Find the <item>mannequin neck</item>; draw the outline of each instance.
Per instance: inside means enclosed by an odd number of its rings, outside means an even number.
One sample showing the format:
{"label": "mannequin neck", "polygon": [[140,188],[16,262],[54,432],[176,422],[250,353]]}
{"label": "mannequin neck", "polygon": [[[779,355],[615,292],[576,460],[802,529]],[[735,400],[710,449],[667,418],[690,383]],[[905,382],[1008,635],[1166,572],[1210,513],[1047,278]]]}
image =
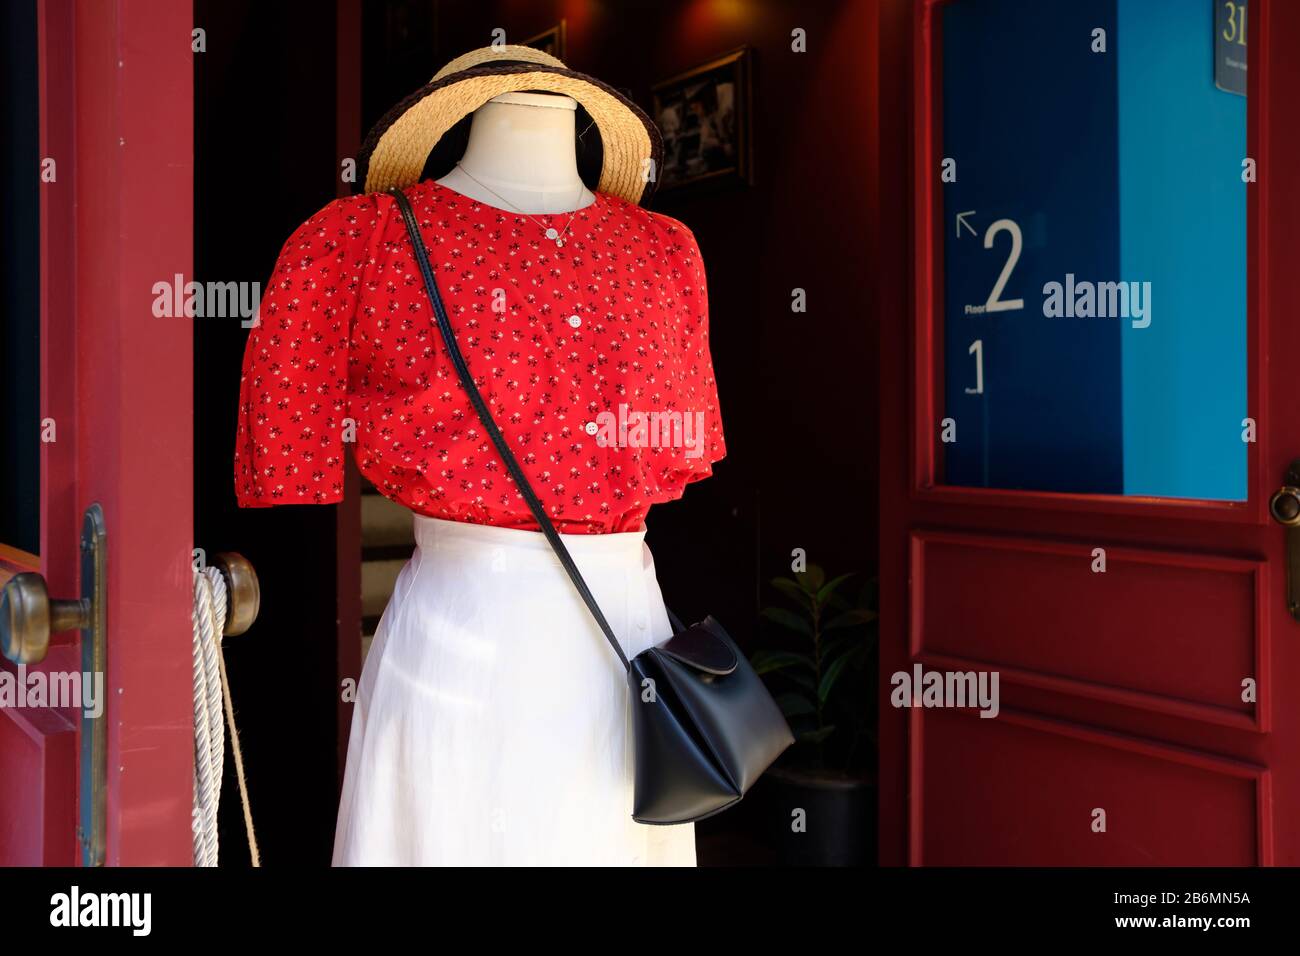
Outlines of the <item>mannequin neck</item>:
{"label": "mannequin neck", "polygon": [[550,94],[508,93],[488,101],[473,114],[467,148],[458,166],[438,182],[464,195],[494,207],[536,215],[572,211],[593,203],[595,197],[586,189],[578,175],[575,144],[576,102],[570,97]]}

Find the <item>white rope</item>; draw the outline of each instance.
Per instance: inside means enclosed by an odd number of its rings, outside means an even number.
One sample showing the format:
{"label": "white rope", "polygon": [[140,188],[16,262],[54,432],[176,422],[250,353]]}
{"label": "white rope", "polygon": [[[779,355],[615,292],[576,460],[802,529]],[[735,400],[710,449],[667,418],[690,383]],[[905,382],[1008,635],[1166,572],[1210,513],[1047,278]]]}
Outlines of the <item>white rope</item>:
{"label": "white rope", "polygon": [[[219,802],[224,755],[224,734],[218,718],[215,746],[213,741],[212,698],[213,677],[217,678],[219,695],[219,675],[214,674],[211,665],[216,636],[224,626],[224,613],[218,622],[213,600],[213,584],[205,572],[196,571],[194,576],[193,639],[193,667],[195,755],[194,800],[192,823],[195,865],[205,867],[217,866],[218,853],[217,809]],[[221,701],[218,696],[218,715]],[[214,762],[214,752],[219,755]]]}
{"label": "white rope", "polygon": [[224,716],[229,725],[251,858],[254,866],[260,866],[260,859],[253,831],[251,813],[229,687],[221,647],[227,612],[227,593],[225,580],[219,569],[208,568],[194,572],[193,655],[195,765],[192,821],[195,866],[214,867],[219,863],[218,812],[224,763],[225,743]]}

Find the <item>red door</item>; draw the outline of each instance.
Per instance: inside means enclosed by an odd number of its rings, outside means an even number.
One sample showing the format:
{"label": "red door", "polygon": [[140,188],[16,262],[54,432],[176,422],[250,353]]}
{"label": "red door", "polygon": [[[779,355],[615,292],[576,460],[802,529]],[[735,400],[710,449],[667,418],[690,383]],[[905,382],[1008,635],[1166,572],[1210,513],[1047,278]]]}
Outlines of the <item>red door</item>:
{"label": "red door", "polygon": [[[1200,5],[1156,2],[1089,6],[1090,24],[1071,22],[1068,5],[887,0],[882,4],[880,142],[912,144],[912,191],[895,190],[886,164],[878,186],[881,274],[912,277],[882,284],[881,713],[881,861],[891,865],[1300,865],[1300,677],[1300,623],[1289,610],[1287,528],[1270,516],[1270,502],[1300,449],[1300,290],[1293,278],[1300,249],[1300,126],[1293,120],[1300,95],[1300,4],[1249,1],[1221,5],[1213,24]],[[1138,309],[1102,316],[1099,302],[1063,315],[1044,275],[1080,289],[1084,280],[1150,283],[1146,326]],[[901,674],[957,688],[953,675],[998,677],[996,717],[943,692],[900,705]],[[1233,67],[1249,49],[1248,95],[1233,92]],[[1208,154],[1219,159],[1194,188],[1186,183]],[[1230,132],[1234,115],[1246,125],[1238,143]],[[1001,89],[980,86],[1007,69]],[[984,19],[1009,11],[1015,22]]]}
{"label": "red door", "polygon": [[[7,583],[3,631],[10,658],[0,662],[7,687],[36,687],[35,672],[64,681],[90,673],[78,707],[67,696],[10,698],[0,712],[0,865],[182,865],[193,860],[190,826],[193,766],[191,647],[192,475],[192,320],[154,317],[154,285],[192,271],[192,66],[189,5],[156,0],[113,3],[42,0],[37,7],[40,144],[40,259],[39,358],[39,420],[25,423],[41,436],[39,471],[39,552],[0,541],[0,583]],[[95,599],[80,623],[66,606],[43,628],[45,601],[75,600],[85,593]],[[45,583],[17,590],[11,579],[18,572],[39,573]],[[96,618],[102,623],[103,645],[85,646]],[[0,509],[30,507],[29,502],[3,500]],[[6,372],[23,356],[3,355]],[[103,674],[102,695],[95,693],[95,672]]]}

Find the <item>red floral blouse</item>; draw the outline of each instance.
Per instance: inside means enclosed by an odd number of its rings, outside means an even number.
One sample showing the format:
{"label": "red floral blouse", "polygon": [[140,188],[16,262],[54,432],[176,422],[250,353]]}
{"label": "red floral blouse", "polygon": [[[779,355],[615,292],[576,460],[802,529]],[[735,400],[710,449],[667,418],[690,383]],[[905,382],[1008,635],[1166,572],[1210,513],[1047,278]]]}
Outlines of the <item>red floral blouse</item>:
{"label": "red floral blouse", "polygon": [[[693,233],[678,221],[604,194],[575,215],[526,216],[491,207],[429,180],[408,189],[457,341],[498,425],[561,533],[605,533],[640,529],[651,504],[680,497],[687,482],[708,476],[725,449],[707,333],[707,294],[703,267]],[[351,444],[359,470],[384,494],[421,515],[535,531],[536,524],[470,404],[441,339],[393,197],[380,193],[335,200],[297,229],[282,249],[245,348],[235,458],[236,495],[240,507],[339,502],[343,493],[344,446]]]}

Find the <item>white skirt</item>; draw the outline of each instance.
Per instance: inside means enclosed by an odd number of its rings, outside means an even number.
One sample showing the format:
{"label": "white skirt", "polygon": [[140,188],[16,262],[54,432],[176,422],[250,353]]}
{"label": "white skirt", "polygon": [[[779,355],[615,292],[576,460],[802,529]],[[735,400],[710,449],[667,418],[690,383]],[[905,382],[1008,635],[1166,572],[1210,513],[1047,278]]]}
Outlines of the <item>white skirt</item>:
{"label": "white skirt", "polygon": [[[631,819],[633,764],[629,697],[624,670],[541,533],[416,517],[417,548],[401,572],[365,662],[353,717],[333,855],[335,865],[695,865],[694,826],[641,826]],[[671,636],[670,626],[643,532],[562,536],[628,657]]]}

